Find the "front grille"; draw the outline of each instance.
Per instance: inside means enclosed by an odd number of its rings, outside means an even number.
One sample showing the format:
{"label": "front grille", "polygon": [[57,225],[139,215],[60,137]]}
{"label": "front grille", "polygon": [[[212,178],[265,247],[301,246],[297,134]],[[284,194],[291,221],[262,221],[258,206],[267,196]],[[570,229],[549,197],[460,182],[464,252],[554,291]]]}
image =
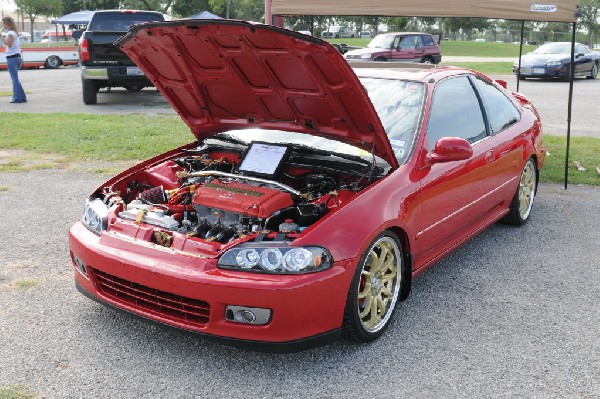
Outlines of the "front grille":
{"label": "front grille", "polygon": [[118,303],[126,304],[134,307],[143,309],[150,312],[175,321],[202,326],[208,322],[210,313],[210,305],[206,302],[177,295],[161,291],[136,283],[114,276],[96,269],[90,268],[95,281],[100,292]]}

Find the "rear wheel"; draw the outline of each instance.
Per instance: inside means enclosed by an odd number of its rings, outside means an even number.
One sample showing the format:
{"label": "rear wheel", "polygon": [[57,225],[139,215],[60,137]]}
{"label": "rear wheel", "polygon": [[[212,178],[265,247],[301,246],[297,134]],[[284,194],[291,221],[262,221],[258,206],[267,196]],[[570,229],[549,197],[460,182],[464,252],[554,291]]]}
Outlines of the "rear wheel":
{"label": "rear wheel", "polygon": [[95,81],[82,79],[83,102],[87,105],[92,105],[97,103],[97,97],[98,87]]}
{"label": "rear wheel", "polygon": [[387,59],[383,57],[378,57],[374,59],[374,61],[385,62],[387,61]]}
{"label": "rear wheel", "polygon": [[425,64],[434,64],[434,60],[430,57],[425,57],[421,59],[420,63]]}
{"label": "rear wheel", "polygon": [[59,57],[57,56],[49,56],[46,60],[44,64],[45,68],[50,69],[56,69],[60,67],[62,63]]}
{"label": "rear wheel", "polygon": [[345,337],[355,341],[366,342],[372,341],[379,337],[388,326],[396,306],[401,288],[404,265],[400,243],[398,238],[393,232],[387,231],[377,236],[363,255],[358,265],[348,294],[344,318],[343,332]]}
{"label": "rear wheel", "polygon": [[596,79],[598,72],[598,64],[593,64],[592,68],[590,72],[590,75],[587,76],[587,79]]}
{"label": "rear wheel", "polygon": [[534,161],[531,157],[525,165],[520,177],[519,185],[510,205],[509,212],[502,220],[504,223],[519,226],[524,224],[528,221],[533,206],[537,185],[537,169]]}

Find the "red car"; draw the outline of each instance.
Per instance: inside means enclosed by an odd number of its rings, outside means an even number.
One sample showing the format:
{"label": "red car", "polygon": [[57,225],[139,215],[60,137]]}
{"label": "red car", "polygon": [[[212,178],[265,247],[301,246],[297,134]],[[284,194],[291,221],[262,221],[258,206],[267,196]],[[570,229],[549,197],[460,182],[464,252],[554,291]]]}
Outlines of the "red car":
{"label": "red car", "polygon": [[442,58],[441,49],[433,35],[427,33],[409,32],[395,32],[389,33],[379,34],[370,41],[366,48],[360,48],[351,50],[344,53],[344,58],[350,61],[382,61],[436,64],[440,63]]}
{"label": "red car", "polygon": [[184,20],[138,25],[116,43],[141,68],[189,126],[197,140],[135,166],[104,183],[88,199],[83,217],[70,228],[70,248],[78,290],[104,304],[157,322],[263,350],[292,351],[310,347],[342,335],[363,342],[375,340],[386,329],[398,303],[408,297],[412,279],[480,231],[501,219],[517,226],[529,221],[538,179],[545,157],[539,116],[529,101],[477,72],[449,67],[417,71],[351,68],[335,48],[324,41],[271,26],[235,21]]}

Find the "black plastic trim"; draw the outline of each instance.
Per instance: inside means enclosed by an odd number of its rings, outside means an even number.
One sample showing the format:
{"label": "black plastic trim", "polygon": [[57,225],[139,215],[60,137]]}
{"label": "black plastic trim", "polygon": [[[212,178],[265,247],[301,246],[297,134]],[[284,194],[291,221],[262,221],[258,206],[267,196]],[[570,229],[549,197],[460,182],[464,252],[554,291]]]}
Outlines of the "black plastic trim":
{"label": "black plastic trim", "polygon": [[118,307],[103,300],[95,296],[75,281],[76,289],[85,296],[109,308],[160,327],[202,337],[204,339],[214,342],[259,352],[276,353],[282,354],[302,351],[323,345],[338,340],[341,336],[341,328],[333,330],[317,335],[297,340],[281,342],[256,341],[217,336],[209,334],[188,330],[160,322],[129,311]]}

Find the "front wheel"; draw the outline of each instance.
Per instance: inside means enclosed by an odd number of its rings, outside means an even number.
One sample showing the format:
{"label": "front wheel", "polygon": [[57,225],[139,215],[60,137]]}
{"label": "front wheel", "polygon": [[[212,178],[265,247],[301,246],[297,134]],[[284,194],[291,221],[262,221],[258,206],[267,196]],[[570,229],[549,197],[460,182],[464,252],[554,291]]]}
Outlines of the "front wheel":
{"label": "front wheel", "polygon": [[420,63],[425,64],[434,64],[434,60],[430,57],[425,57],[421,59]]}
{"label": "front wheel", "polygon": [[59,57],[55,56],[49,56],[46,60],[44,64],[44,67],[48,69],[56,69],[60,67],[62,63]]}
{"label": "front wheel", "polygon": [[593,64],[592,68],[590,72],[590,75],[587,76],[587,79],[596,79],[598,72],[598,66],[597,64]]}
{"label": "front wheel", "polygon": [[520,177],[519,185],[514,195],[510,205],[509,212],[502,220],[504,223],[519,226],[525,224],[529,219],[534,202],[537,186],[537,169],[534,161],[531,157],[525,165]]}
{"label": "front wheel", "polygon": [[343,333],[346,338],[361,342],[371,342],[380,336],[388,326],[395,309],[401,287],[404,267],[401,247],[398,237],[390,231],[385,231],[376,237],[362,257],[358,265],[348,293],[344,317]]}

